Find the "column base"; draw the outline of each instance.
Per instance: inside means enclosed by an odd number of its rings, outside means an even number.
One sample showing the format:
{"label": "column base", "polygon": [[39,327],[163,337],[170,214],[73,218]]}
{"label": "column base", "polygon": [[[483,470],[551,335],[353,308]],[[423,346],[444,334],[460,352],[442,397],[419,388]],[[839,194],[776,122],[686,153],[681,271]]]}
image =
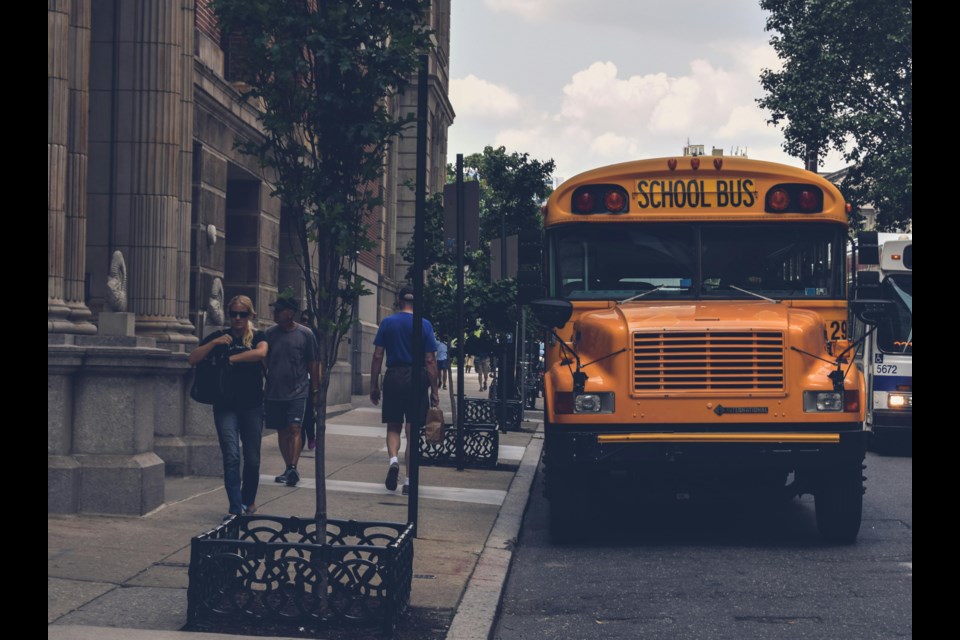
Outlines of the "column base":
{"label": "column base", "polygon": [[223,473],[223,461],[218,439],[201,436],[186,436],[184,437],[156,437],[154,445],[154,452],[166,463],[165,476],[202,476],[221,477]]}
{"label": "column base", "polygon": [[120,515],[143,515],[163,504],[165,493],[164,462],[153,452],[131,455],[97,455],[83,454],[74,456],[80,467],[78,512]]}

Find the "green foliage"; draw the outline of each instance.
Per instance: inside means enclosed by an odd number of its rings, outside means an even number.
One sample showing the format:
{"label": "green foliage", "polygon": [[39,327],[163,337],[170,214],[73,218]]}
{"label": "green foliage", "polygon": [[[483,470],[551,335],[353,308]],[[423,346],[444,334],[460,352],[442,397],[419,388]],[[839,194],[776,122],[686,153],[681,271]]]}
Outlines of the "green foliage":
{"label": "green foliage", "polygon": [[[320,338],[322,362],[334,363],[341,339],[352,326],[355,299],[368,292],[354,274],[353,265],[359,252],[373,246],[366,233],[366,215],[381,202],[379,188],[386,148],[413,118],[394,116],[390,103],[418,68],[420,56],[430,51],[430,33],[425,27],[429,0],[380,0],[374,4],[352,0],[212,0],[222,30],[230,36],[230,54],[243,62],[243,79],[249,88],[241,96],[257,108],[264,137],[242,141],[238,147],[257,158],[275,177],[274,194],[293,215],[300,245],[298,258],[307,291],[306,308],[312,312]],[[323,367],[322,392],[325,396],[329,380],[329,367]]]}
{"label": "green foliage", "polygon": [[[514,277],[490,283],[490,240],[501,236],[501,211],[505,214],[506,234],[511,236],[521,229],[542,228],[541,203],[550,195],[551,188],[547,181],[554,170],[554,161],[542,162],[530,159],[529,154],[507,153],[503,147],[495,148],[487,146],[483,152],[464,157],[464,174],[480,181],[480,248],[465,256],[464,313],[465,333],[470,335],[482,327],[494,333],[512,332],[519,317],[516,301],[516,285]],[[456,330],[456,305],[457,261],[455,253],[445,251],[443,245],[443,213],[442,200],[439,194],[429,198],[425,222],[425,264],[430,265],[424,291],[424,315],[430,318],[440,334],[453,335]],[[402,254],[409,263],[413,263],[413,242]],[[455,180],[454,169],[448,164],[446,178],[451,182]]]}
{"label": "green foliage", "polygon": [[775,33],[770,40],[784,66],[779,70],[764,69],[760,81],[767,94],[757,102],[772,113],[769,122],[782,127],[785,137],[784,150],[794,157],[823,159],[831,147],[843,153],[846,160],[854,165],[840,187],[846,199],[856,207],[872,202],[878,213],[878,228],[896,230],[912,219],[912,0],[761,0],[760,7],[769,12],[767,30]]}

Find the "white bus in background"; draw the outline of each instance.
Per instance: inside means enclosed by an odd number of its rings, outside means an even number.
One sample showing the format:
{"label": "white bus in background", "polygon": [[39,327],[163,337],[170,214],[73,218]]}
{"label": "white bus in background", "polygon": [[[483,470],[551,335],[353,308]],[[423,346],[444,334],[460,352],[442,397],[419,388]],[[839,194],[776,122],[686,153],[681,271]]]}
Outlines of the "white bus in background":
{"label": "white bus in background", "polygon": [[[866,429],[872,432],[874,448],[880,451],[912,451],[912,234],[861,233],[858,237],[857,297],[887,300],[893,303],[885,322],[880,323],[858,351],[862,356],[862,366],[866,381]],[[853,338],[860,338],[869,328],[854,320]]]}

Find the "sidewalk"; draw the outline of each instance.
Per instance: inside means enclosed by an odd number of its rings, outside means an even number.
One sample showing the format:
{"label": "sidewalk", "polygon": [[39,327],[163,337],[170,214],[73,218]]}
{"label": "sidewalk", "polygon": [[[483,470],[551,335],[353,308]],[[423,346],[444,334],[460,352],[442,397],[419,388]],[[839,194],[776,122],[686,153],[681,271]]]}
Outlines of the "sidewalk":
{"label": "sidewalk", "polygon": [[[192,640],[239,639],[243,636],[178,631],[186,622],[190,538],[217,526],[228,508],[221,477],[171,477],[166,480],[164,505],[142,517],[48,515],[48,638],[58,640]],[[492,469],[421,466],[410,613],[398,622],[398,631],[414,611],[429,611],[430,618],[450,627],[446,637],[454,640],[487,639],[492,624],[541,451],[540,411],[528,411],[522,430],[500,434],[499,464]],[[406,522],[408,518],[407,498],[383,487],[387,463],[384,427],[380,421],[380,410],[365,396],[353,396],[351,410],[327,419],[326,458],[328,518]],[[315,505],[315,452],[305,450],[298,466],[303,479],[296,488],[278,484],[272,478],[283,470],[275,433],[267,430],[262,447],[261,482],[257,503],[261,514],[312,517]],[[481,397],[475,373],[465,375],[465,396]],[[441,404],[448,419],[451,413],[449,390],[441,390]]]}

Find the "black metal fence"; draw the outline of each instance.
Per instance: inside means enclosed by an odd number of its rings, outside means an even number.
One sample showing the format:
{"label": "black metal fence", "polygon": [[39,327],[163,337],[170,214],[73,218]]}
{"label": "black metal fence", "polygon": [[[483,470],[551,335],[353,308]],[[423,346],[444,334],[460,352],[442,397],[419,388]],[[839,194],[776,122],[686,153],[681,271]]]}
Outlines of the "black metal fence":
{"label": "black metal fence", "polygon": [[192,539],[188,591],[188,628],[202,631],[214,624],[219,629],[250,626],[258,621],[270,626],[278,623],[323,628],[332,625],[378,627],[388,633],[393,631],[398,618],[408,607],[413,577],[413,526],[409,524],[328,520],[325,544],[317,544],[316,526],[312,519],[258,515],[237,516],[216,528]]}

